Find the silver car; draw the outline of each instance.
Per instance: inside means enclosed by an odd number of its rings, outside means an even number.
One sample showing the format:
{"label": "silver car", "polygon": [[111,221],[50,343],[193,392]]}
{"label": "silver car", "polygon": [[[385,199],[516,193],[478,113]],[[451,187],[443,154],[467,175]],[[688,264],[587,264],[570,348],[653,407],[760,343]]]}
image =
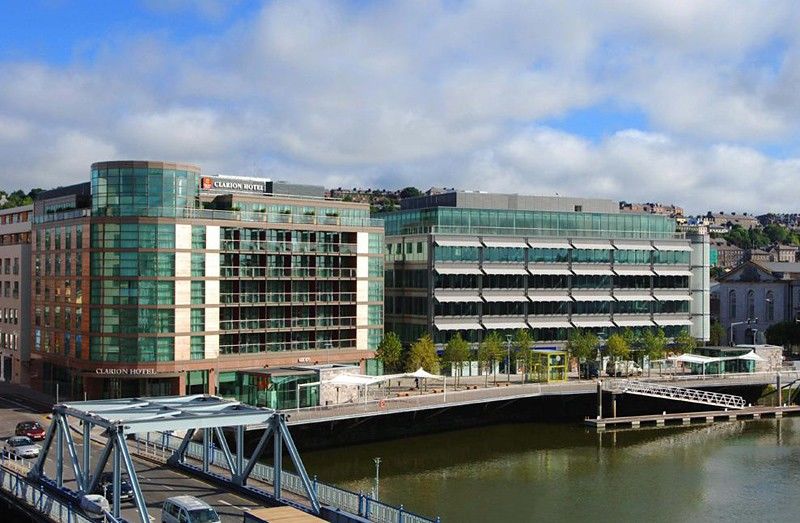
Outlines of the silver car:
{"label": "silver car", "polygon": [[6,441],[3,448],[4,452],[11,456],[22,458],[34,458],[38,457],[41,449],[39,445],[35,444],[26,436],[12,436]]}

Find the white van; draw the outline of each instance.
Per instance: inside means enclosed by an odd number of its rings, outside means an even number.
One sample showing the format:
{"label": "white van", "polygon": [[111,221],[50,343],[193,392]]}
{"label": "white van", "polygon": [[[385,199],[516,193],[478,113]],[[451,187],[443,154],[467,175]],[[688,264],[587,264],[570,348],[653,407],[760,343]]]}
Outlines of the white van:
{"label": "white van", "polygon": [[162,523],[220,523],[220,518],[214,509],[209,505],[203,501],[193,496],[184,495],[166,499],[162,508]]}

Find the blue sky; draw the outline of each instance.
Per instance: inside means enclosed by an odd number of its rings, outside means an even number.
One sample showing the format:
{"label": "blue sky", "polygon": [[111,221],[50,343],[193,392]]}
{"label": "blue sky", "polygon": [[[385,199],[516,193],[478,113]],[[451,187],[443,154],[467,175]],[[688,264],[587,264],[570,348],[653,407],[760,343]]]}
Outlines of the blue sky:
{"label": "blue sky", "polygon": [[674,202],[698,213],[711,209],[796,212],[796,187],[800,172],[800,36],[800,6],[793,2],[666,1],[458,2],[191,1],[187,0],[107,1],[38,0],[2,3],[4,26],[0,38],[0,172],[4,188],[48,186],[85,180],[92,161],[127,158],[174,160],[199,164],[205,171],[257,175],[337,186],[442,186],[539,194],[570,194],[627,200]]}

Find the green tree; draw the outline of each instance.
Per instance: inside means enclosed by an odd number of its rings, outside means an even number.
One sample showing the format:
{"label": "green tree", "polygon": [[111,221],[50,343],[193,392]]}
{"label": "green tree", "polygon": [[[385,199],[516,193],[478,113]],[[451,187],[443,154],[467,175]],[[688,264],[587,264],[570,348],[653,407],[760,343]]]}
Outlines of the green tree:
{"label": "green tree", "polygon": [[525,378],[529,371],[530,365],[532,358],[530,347],[534,340],[533,336],[530,330],[524,329],[519,329],[514,333],[513,343],[515,351],[515,359],[522,364],[524,370],[523,375],[523,382]]}
{"label": "green tree", "polygon": [[[482,368],[485,368],[485,365],[490,364],[493,370],[495,384],[497,383],[496,368],[495,364],[502,356],[504,351],[503,346],[503,342],[498,332],[493,331],[485,337],[478,350],[478,360]],[[488,385],[488,375],[485,374],[485,385]]]}
{"label": "green tree", "polygon": [[584,331],[580,329],[575,329],[570,332],[566,347],[567,351],[574,357],[578,358],[581,362],[594,356],[599,346],[600,342],[599,338],[591,331]]}
{"label": "green tree", "polygon": [[411,186],[403,188],[400,192],[400,198],[408,198],[420,196],[422,193],[418,188]]}
{"label": "green tree", "polygon": [[630,353],[631,347],[629,340],[625,338],[622,334],[616,333],[610,336],[607,341],[607,352],[613,361],[624,360],[628,359]]}
{"label": "green tree", "polygon": [[469,359],[470,352],[469,343],[461,337],[460,333],[456,333],[448,342],[444,350],[442,357],[442,361],[447,364],[454,364],[456,367],[456,387],[458,387],[463,370],[463,363]]}
{"label": "green tree", "polygon": [[763,232],[769,239],[772,243],[786,243],[790,239],[791,233],[788,228],[784,226],[779,224],[772,223],[763,228]]}
{"label": "green tree", "polygon": [[722,346],[726,339],[726,334],[725,330],[723,326],[720,322],[716,321],[712,321],[710,327],[710,344],[713,346]]}
{"label": "green tree", "polygon": [[697,343],[695,339],[690,334],[687,329],[683,329],[674,340],[673,346],[673,350],[679,354],[686,353],[691,353],[696,347]]}
{"label": "green tree", "polygon": [[651,360],[664,358],[667,342],[667,338],[662,328],[655,331],[648,329],[643,334],[641,343],[644,354],[648,356]]}
{"label": "green tree", "polygon": [[434,373],[438,372],[438,358],[435,347],[430,335],[425,334],[411,345],[406,363],[406,371],[413,372],[421,368],[429,372]]}
{"label": "green tree", "polygon": [[787,346],[795,346],[800,345],[800,323],[794,322],[782,322],[770,326],[766,331],[765,334],[767,342],[774,345]]}
{"label": "green tree", "polygon": [[402,344],[398,336],[393,332],[388,332],[381,341],[375,353],[375,357],[383,362],[385,369],[391,371],[397,371],[400,365],[402,354]]}

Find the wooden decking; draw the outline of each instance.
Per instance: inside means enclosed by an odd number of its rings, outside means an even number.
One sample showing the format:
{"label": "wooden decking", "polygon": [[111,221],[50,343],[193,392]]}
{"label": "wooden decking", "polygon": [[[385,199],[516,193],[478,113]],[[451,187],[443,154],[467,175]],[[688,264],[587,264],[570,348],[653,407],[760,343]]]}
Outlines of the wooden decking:
{"label": "wooden decking", "polygon": [[757,406],[734,410],[720,410],[700,412],[668,413],[649,415],[617,417],[596,419],[590,418],[585,419],[585,424],[600,431],[609,429],[626,428],[677,426],[744,420],[779,418],[786,416],[800,415],[800,405],[790,405],[792,406],[775,407]]}

